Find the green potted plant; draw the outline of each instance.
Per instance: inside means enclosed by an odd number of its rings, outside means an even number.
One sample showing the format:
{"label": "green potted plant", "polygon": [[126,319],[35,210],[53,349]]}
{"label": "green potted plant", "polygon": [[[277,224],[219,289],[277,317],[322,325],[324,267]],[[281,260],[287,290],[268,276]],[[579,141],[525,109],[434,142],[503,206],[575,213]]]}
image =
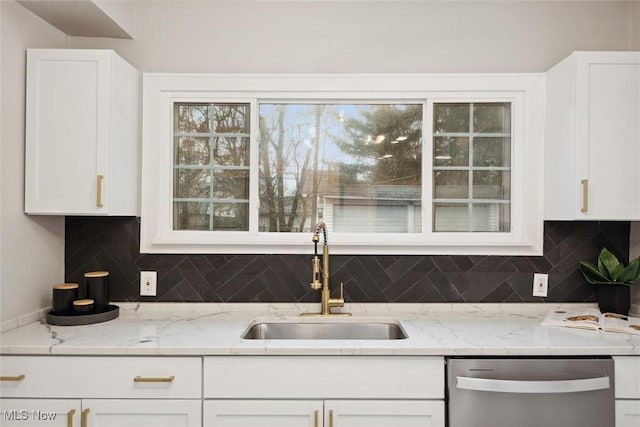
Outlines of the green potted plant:
{"label": "green potted plant", "polygon": [[640,257],[633,260],[625,267],[612,252],[603,247],[598,257],[597,264],[587,261],[580,261],[579,268],[586,280],[591,284],[596,285],[599,305],[602,312],[612,312],[620,314],[627,315],[630,307],[630,288],[640,277]]}

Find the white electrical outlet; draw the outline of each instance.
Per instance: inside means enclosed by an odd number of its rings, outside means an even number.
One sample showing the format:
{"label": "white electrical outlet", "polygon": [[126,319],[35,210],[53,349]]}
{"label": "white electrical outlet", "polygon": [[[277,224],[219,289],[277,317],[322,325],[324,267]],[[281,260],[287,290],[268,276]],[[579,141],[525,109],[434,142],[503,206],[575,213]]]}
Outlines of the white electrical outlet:
{"label": "white electrical outlet", "polygon": [[542,297],[547,297],[548,287],[548,274],[535,273],[533,279],[533,296]]}
{"label": "white electrical outlet", "polygon": [[157,288],[157,271],[140,271],[140,296],[156,296]]}

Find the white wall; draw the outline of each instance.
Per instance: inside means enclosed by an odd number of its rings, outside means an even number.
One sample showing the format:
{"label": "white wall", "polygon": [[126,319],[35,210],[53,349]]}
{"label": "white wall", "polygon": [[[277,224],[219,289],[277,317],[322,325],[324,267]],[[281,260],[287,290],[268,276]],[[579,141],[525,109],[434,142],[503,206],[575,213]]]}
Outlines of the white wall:
{"label": "white wall", "polygon": [[25,49],[32,47],[65,47],[67,37],[15,2],[2,0],[0,4],[1,65],[1,86],[0,203],[0,322],[16,318],[39,310],[50,305],[51,286],[64,280],[64,219],[59,217],[29,217],[24,214],[24,169]]}
{"label": "white wall", "polygon": [[640,50],[640,2],[636,0],[633,4],[631,9],[630,18],[631,23],[630,24],[631,39],[630,50]]}
{"label": "white wall", "polygon": [[[71,46],[78,48],[113,48],[141,71],[152,72],[535,72],[545,71],[575,50],[640,50],[640,2],[590,1],[400,1],[377,1],[229,0],[158,0],[138,2],[135,7],[136,25],[136,40],[71,38]],[[631,235],[632,248],[640,246],[640,230]],[[635,297],[640,305],[640,285]]]}
{"label": "white wall", "polygon": [[62,217],[29,217],[23,214],[24,119],[24,51],[32,47],[113,48],[141,71],[153,72],[542,72],[575,50],[619,50],[640,49],[640,6],[638,2],[592,1],[547,2],[413,1],[366,1],[172,0],[138,1],[135,6],[136,40],[67,37],[12,0],[0,0],[2,46],[0,70],[2,85],[0,172],[0,322],[47,307],[51,284],[63,280],[64,247],[64,226]]}
{"label": "white wall", "polygon": [[79,48],[112,47],[141,71],[154,72],[531,72],[544,71],[575,50],[625,50],[638,45],[639,38],[631,35],[635,6],[633,2],[595,1],[495,1],[360,1],[178,0],[138,1],[135,12],[137,23],[135,40],[73,38],[70,46]]}

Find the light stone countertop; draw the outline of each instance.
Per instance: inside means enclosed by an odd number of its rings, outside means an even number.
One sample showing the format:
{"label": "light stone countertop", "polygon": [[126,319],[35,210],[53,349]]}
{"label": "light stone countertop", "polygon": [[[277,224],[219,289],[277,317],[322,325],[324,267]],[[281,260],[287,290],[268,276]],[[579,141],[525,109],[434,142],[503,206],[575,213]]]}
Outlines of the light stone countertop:
{"label": "light stone countertop", "polygon": [[546,312],[556,309],[568,309],[590,304],[446,304],[348,304],[341,311],[353,312],[352,318],[336,318],[329,321],[362,322],[376,320],[399,320],[409,338],[400,340],[244,340],[240,337],[254,320],[313,321],[318,319],[298,317],[301,312],[319,311],[319,304],[274,304],[254,303],[232,304],[200,303],[116,303],[120,308],[120,317],[107,322],[81,326],[51,326],[42,321],[34,321],[3,332],[0,336],[0,354],[43,355],[341,355],[437,355],[441,356],[474,355],[640,355],[640,336],[577,329],[544,327],[540,324]]}

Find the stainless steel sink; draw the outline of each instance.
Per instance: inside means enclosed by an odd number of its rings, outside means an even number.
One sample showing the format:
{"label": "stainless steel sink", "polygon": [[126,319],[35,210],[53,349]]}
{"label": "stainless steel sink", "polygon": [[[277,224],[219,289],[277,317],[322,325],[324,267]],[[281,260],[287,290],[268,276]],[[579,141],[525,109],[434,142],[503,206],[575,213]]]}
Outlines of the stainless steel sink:
{"label": "stainless steel sink", "polygon": [[244,333],[241,338],[248,339],[272,340],[276,339],[285,340],[385,340],[406,339],[407,335],[398,321],[353,322],[325,322],[321,321],[303,322],[280,322],[258,321],[249,327]]}

